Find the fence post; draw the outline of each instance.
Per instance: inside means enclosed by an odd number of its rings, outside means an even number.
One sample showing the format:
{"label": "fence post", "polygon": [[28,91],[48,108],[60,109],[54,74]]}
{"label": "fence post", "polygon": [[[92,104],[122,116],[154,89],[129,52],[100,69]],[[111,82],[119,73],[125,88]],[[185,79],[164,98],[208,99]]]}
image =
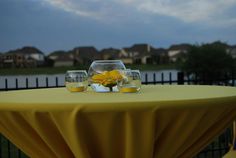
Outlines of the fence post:
{"label": "fence post", "polygon": [[26,87],[28,90],[29,86],[29,82],[27,77],[26,79]]}
{"label": "fence post", "polygon": [[215,147],[214,149],[214,143],[215,142],[211,143],[211,157],[214,158],[215,156],[214,151]]}
{"label": "fence post", "polygon": [[7,138],[7,148],[8,154],[8,158],[11,158],[11,150],[10,152],[11,148],[10,146],[10,142]]}
{"label": "fence post", "polygon": [[147,86],[148,82],[148,74],[146,72],[145,77],[145,83]]}
{"label": "fence post", "polygon": [[155,86],[156,82],[156,75],[157,74],[153,73],[153,83]]}
{"label": "fence post", "polygon": [[15,79],[16,89],[18,89],[18,79],[17,78]]}
{"label": "fence post", "polygon": [[161,83],[163,86],[164,82],[164,73],[162,71],[161,76]]}
{"label": "fence post", "polygon": [[6,77],[5,82],[5,90],[8,90],[8,81]]}
{"label": "fence post", "polygon": [[177,84],[179,85],[183,85],[184,83],[184,72],[178,72],[177,75]]}
{"label": "fence post", "polygon": [[48,82],[48,77],[46,77],[46,85],[47,89],[49,85]]}
{"label": "fence post", "polygon": [[18,149],[18,158],[21,158],[21,151],[22,150]]}
{"label": "fence post", "polygon": [[2,135],[0,133],[0,158],[2,155]]}
{"label": "fence post", "polygon": [[36,79],[36,88],[40,87],[39,86],[39,82],[37,77]]}
{"label": "fence post", "polygon": [[172,74],[173,73],[169,72],[169,83],[171,86],[172,82]]}
{"label": "fence post", "polygon": [[58,77],[55,78],[56,83],[56,87],[60,86],[58,84]]}

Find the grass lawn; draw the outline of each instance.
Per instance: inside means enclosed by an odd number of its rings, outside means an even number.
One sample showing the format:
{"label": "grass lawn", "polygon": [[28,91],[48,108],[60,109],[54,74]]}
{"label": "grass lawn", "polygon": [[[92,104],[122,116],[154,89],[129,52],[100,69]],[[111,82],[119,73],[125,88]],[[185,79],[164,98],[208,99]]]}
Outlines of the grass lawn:
{"label": "grass lawn", "polygon": [[[80,65],[82,66],[64,67],[49,67],[31,68],[1,68],[0,71],[0,75],[20,75],[37,74],[57,74],[64,73],[68,70],[74,70],[79,69],[84,70],[88,70],[89,66],[88,66]],[[149,70],[157,71],[158,70],[172,69],[176,69],[176,66],[173,64],[169,64],[167,65],[126,65],[127,68],[136,69],[138,69],[142,71]]]}

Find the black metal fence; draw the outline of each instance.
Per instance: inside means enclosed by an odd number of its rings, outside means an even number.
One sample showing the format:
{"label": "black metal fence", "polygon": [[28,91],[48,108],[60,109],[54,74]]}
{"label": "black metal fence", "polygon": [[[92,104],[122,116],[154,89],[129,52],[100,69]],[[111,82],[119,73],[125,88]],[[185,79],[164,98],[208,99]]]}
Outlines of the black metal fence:
{"label": "black metal fence", "polygon": [[[172,79],[172,73],[168,73],[168,80],[165,79],[164,73],[162,73],[158,76],[160,80],[157,80],[157,74],[153,73],[151,77],[153,77],[152,78],[151,82],[149,79],[150,77],[148,73],[144,74],[144,79],[141,84],[175,84],[181,85],[186,84],[190,85],[191,84],[200,84],[209,83],[218,85],[231,86],[235,86],[235,82],[236,78],[233,74],[228,77],[214,79],[214,81],[208,82],[206,82],[206,80],[199,79],[197,75],[194,76],[186,75],[182,72],[178,72],[176,81]],[[229,144],[231,144],[232,143],[233,135],[232,127],[231,127],[227,129],[217,138],[203,150],[195,156],[197,157],[195,158],[221,158],[229,149]],[[16,147],[7,139],[4,136],[0,135],[0,158],[27,158],[27,156]],[[45,79],[45,86],[39,86],[39,80],[37,77],[35,80],[36,86],[32,87],[29,86],[29,80],[27,77],[25,80],[25,87],[20,87],[19,84],[17,77],[15,80],[15,87],[13,88],[9,88],[8,79],[5,79],[5,86],[4,88],[0,88],[0,91],[17,90],[30,89],[47,88],[64,87],[64,84],[60,85],[58,81],[58,77],[55,77],[55,83],[53,86],[49,86],[49,80],[47,76]]]}
{"label": "black metal fence", "polygon": [[25,154],[13,144],[6,138],[0,134],[0,158],[27,158],[29,157]]}
{"label": "black metal fence", "polygon": [[[173,80],[172,73],[165,74],[163,73],[159,74],[159,76],[155,73],[149,74],[151,73],[145,73],[142,82],[142,84],[180,84],[178,85],[185,84],[205,84],[218,85],[235,86],[235,82],[236,78],[233,73],[222,78],[215,78],[214,80],[210,80],[205,78],[199,78],[199,75],[187,75],[182,72],[178,72],[177,74],[177,78]],[[9,82],[7,78],[3,81],[5,86],[4,87],[0,87],[0,91],[17,90],[29,89],[48,88],[62,87],[66,86],[63,84],[59,84],[59,78],[55,77],[53,85],[49,85],[49,78],[47,77],[44,78],[45,82],[44,86],[40,86],[39,83],[39,78],[35,77],[35,86],[29,86],[29,78],[26,77],[25,80],[24,87],[20,86],[19,85],[19,81],[17,77],[15,79],[15,86],[11,87],[9,86]],[[41,80],[43,80],[42,77]]]}

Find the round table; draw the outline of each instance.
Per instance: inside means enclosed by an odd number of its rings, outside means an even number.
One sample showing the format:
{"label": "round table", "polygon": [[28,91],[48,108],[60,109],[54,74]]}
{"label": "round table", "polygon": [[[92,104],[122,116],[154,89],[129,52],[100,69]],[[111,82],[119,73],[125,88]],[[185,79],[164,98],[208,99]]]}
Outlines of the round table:
{"label": "round table", "polygon": [[89,90],[85,92],[75,93],[68,92],[65,88],[59,88],[41,89],[0,92],[0,132],[32,158],[40,158],[44,157],[57,158],[124,158],[187,158],[194,156],[225,129],[229,126],[236,117],[236,88],[232,87],[214,86],[167,85],[151,85],[147,86],[142,86],[140,93],[121,93],[117,92],[109,93],[96,93]]}

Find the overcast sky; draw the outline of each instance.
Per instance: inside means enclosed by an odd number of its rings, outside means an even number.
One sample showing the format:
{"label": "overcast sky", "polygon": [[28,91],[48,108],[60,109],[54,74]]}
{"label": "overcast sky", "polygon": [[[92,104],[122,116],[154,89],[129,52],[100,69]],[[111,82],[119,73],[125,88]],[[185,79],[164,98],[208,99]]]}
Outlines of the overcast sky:
{"label": "overcast sky", "polygon": [[4,52],[13,49],[20,48],[24,46],[35,46],[47,54],[52,51],[59,50],[69,50],[79,46],[94,46],[98,49],[109,47],[121,48],[130,46],[135,43],[148,43],[156,47],[161,47],[168,48],[171,44],[186,43],[205,43],[220,40],[229,44],[236,44],[236,0],[0,0],[0,52]]}

